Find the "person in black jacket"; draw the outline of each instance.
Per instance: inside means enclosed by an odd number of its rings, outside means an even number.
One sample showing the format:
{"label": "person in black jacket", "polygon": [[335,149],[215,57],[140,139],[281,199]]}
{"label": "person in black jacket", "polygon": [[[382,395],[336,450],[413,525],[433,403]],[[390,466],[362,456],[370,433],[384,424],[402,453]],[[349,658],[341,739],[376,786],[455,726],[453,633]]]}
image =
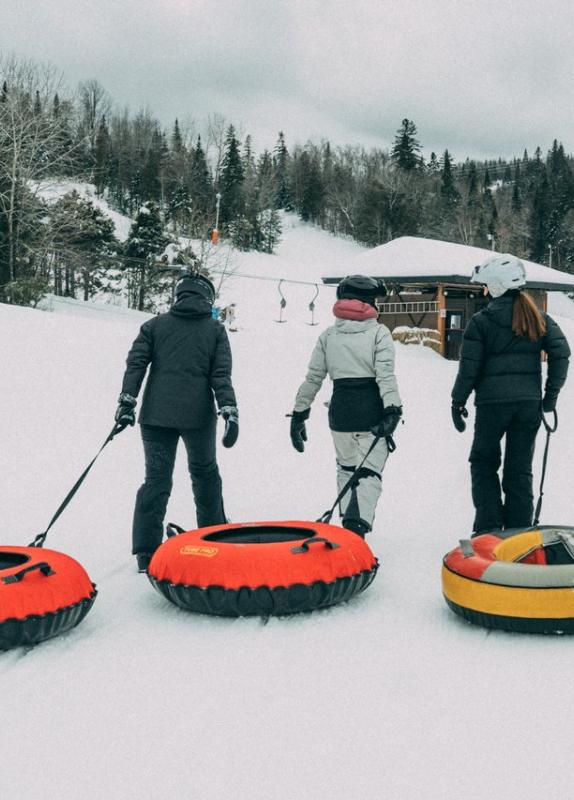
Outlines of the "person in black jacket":
{"label": "person in black jacket", "polygon": [[176,288],[176,301],[170,311],[144,323],[129,352],[115,421],[121,426],[134,425],[136,401],[148,366],[150,367],[139,418],[145,456],[145,481],[137,493],[133,522],[133,552],[137,557],[139,571],[145,571],[163,536],[163,522],[170,494],[178,440],[182,438],[186,448],[199,528],[226,522],[222,494],[222,484],[216,460],[216,416],[214,396],[220,413],[227,423],[222,443],[229,448],[236,442],[238,431],[238,416],[236,398],[231,380],[232,356],[225,328],[211,316],[215,295],[213,283],[199,274],[181,279]]}
{"label": "person in black jacket", "polygon": [[[506,528],[522,528],[531,526],[533,514],[532,465],[536,436],[542,420],[542,413],[555,411],[558,395],[567,377],[570,348],[561,330],[551,317],[540,311],[523,287],[527,284],[523,262],[511,255],[499,255],[489,258],[475,270],[471,282],[483,284],[491,299],[489,305],[472,317],[464,333],[458,374],[452,393],[452,418],[458,432],[465,431],[466,403],[471,393],[475,392],[476,413],[474,438],[470,455],[473,503],[476,511],[473,530],[476,534]],[[542,394],[541,352],[547,353],[548,369],[544,393]],[[503,501],[498,471],[501,464],[501,442],[505,436],[505,453],[502,477]]]}

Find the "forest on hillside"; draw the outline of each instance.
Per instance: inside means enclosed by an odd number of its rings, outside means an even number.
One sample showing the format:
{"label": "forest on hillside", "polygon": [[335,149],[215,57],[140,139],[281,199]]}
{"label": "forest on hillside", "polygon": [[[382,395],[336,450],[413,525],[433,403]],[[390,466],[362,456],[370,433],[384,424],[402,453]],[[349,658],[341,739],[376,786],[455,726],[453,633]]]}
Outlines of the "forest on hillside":
{"label": "forest on hillside", "polygon": [[[240,136],[234,123],[215,113],[201,124],[176,120],[168,131],[148,110],[119,110],[106,90],[96,80],[83,81],[74,92],[68,91],[55,68],[13,58],[0,59],[0,301],[32,305],[47,292],[88,299],[104,287],[124,286],[130,307],[153,311],[158,292],[166,287],[166,274],[158,267],[168,244],[175,245],[176,261],[183,267],[202,268],[216,228],[222,241],[240,249],[272,253],[281,239],[281,210],[287,210],[333,233],[372,247],[404,235],[430,237],[509,252],[569,272],[574,272],[574,163],[558,139],[514,158],[480,161],[467,157],[457,160],[447,148],[424,159],[415,121],[404,118],[389,149],[333,145],[327,140],[290,145],[285,134],[279,131],[275,149],[258,151],[249,134]],[[117,241],[112,220],[89,199],[73,191],[48,204],[39,190],[48,181],[78,181],[95,185],[95,196],[134,220],[126,242]]]}

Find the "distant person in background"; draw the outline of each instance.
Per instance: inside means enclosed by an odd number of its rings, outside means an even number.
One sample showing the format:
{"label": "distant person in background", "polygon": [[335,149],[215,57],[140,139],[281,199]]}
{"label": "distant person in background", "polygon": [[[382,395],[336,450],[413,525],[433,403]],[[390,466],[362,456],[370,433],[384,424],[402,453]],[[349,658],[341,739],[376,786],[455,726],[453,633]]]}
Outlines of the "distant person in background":
{"label": "distant person in background", "polygon": [[236,307],[235,303],[231,303],[227,308],[226,318],[228,326],[228,330],[231,332],[237,332],[236,315]]}
{"label": "distant person in background", "polygon": [[199,528],[226,522],[222,493],[222,483],[216,460],[216,416],[214,396],[220,413],[226,422],[223,445],[232,447],[238,436],[238,410],[231,378],[232,360],[230,346],[224,327],[211,316],[216,292],[210,280],[200,274],[183,278],[177,285],[175,302],[170,311],[145,322],[129,353],[115,420],[124,427],[135,424],[136,401],[148,366],[150,370],[145,389],[139,420],[145,455],[145,481],[137,493],[133,522],[133,553],[137,556],[139,572],[145,572],[153,554],[162,541],[164,517],[170,495],[178,440],[182,438],[186,448]]}
{"label": "distant person in background", "polygon": [[[540,311],[525,289],[526,275],[523,263],[513,255],[497,255],[489,258],[475,269],[471,282],[483,285],[491,300],[488,306],[472,317],[464,333],[458,374],[452,393],[452,419],[457,432],[465,431],[466,403],[471,393],[475,392],[476,413],[474,439],[470,455],[473,503],[476,511],[473,529],[476,534],[511,528],[531,527],[533,515],[532,465],[536,436],[542,421],[542,413],[555,411],[559,393],[567,377],[570,348],[559,326],[546,314]],[[548,356],[548,372],[543,395],[541,360],[542,351]],[[505,438],[505,453],[502,478],[503,501],[498,471],[501,464],[501,442]]]}
{"label": "distant person in background", "polygon": [[[394,345],[390,330],[377,322],[376,298],[386,295],[386,290],[382,283],[368,276],[353,275],[342,279],[337,288],[337,301],[333,308],[335,323],[321,334],[311,356],[306,377],[296,395],[290,430],[292,444],[297,451],[303,452],[307,437],[305,423],[310,414],[310,407],[326,376],[333,380],[333,392],[329,407],[329,424],[336,454],[338,488],[340,492],[353,475],[355,479],[350,490],[341,500],[342,525],[363,537],[372,529],[376,507],[381,493],[382,474],[389,452],[387,440],[394,432],[403,412],[394,370]],[[357,469],[374,442],[378,440],[361,468]]]}
{"label": "distant person in background", "polygon": [[230,332],[237,332],[236,319],[236,308],[235,303],[231,303],[231,304],[223,308],[220,313],[220,317],[221,322],[225,324],[227,328]]}

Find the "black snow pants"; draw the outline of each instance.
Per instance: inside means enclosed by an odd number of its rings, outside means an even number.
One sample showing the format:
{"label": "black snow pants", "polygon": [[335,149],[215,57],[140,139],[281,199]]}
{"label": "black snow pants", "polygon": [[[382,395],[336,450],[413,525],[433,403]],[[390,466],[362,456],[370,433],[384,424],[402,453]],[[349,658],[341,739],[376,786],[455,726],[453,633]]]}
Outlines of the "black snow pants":
{"label": "black snow pants", "polygon": [[162,541],[164,518],[172,487],[174,466],[179,438],[183,439],[187,451],[188,463],[196,509],[197,527],[203,527],[226,522],[223,504],[221,479],[216,460],[216,421],[200,429],[181,430],[147,425],[140,425],[145,457],[145,481],[138,491],[135,506],[132,531],[133,553],[147,552],[152,554]]}
{"label": "black snow pants", "polygon": [[[476,407],[474,439],[469,459],[471,465],[472,495],[476,513],[473,530],[479,532],[495,529],[531,526],[533,513],[532,465],[536,436],[542,421],[540,401],[524,401],[481,404]],[[498,472],[501,462],[501,443],[506,436],[502,480],[503,500]]]}

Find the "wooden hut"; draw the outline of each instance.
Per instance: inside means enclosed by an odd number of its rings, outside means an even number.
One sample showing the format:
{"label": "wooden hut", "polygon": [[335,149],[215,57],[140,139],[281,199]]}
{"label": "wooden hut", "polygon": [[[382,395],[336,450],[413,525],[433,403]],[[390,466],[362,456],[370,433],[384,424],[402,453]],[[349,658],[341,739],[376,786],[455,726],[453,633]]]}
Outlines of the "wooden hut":
{"label": "wooden hut", "polygon": [[[388,292],[383,302],[380,319],[399,338],[427,340],[447,359],[458,359],[463,332],[471,316],[486,304],[481,287],[469,282],[474,267],[496,253],[490,250],[436,240],[413,237],[402,237],[358,255],[345,265],[345,271],[336,270],[322,279],[325,284],[336,284],[347,274],[364,274],[384,279]],[[523,260],[527,276],[527,288],[541,309],[546,310],[548,291],[574,293],[574,275],[558,271],[536,263]]]}

